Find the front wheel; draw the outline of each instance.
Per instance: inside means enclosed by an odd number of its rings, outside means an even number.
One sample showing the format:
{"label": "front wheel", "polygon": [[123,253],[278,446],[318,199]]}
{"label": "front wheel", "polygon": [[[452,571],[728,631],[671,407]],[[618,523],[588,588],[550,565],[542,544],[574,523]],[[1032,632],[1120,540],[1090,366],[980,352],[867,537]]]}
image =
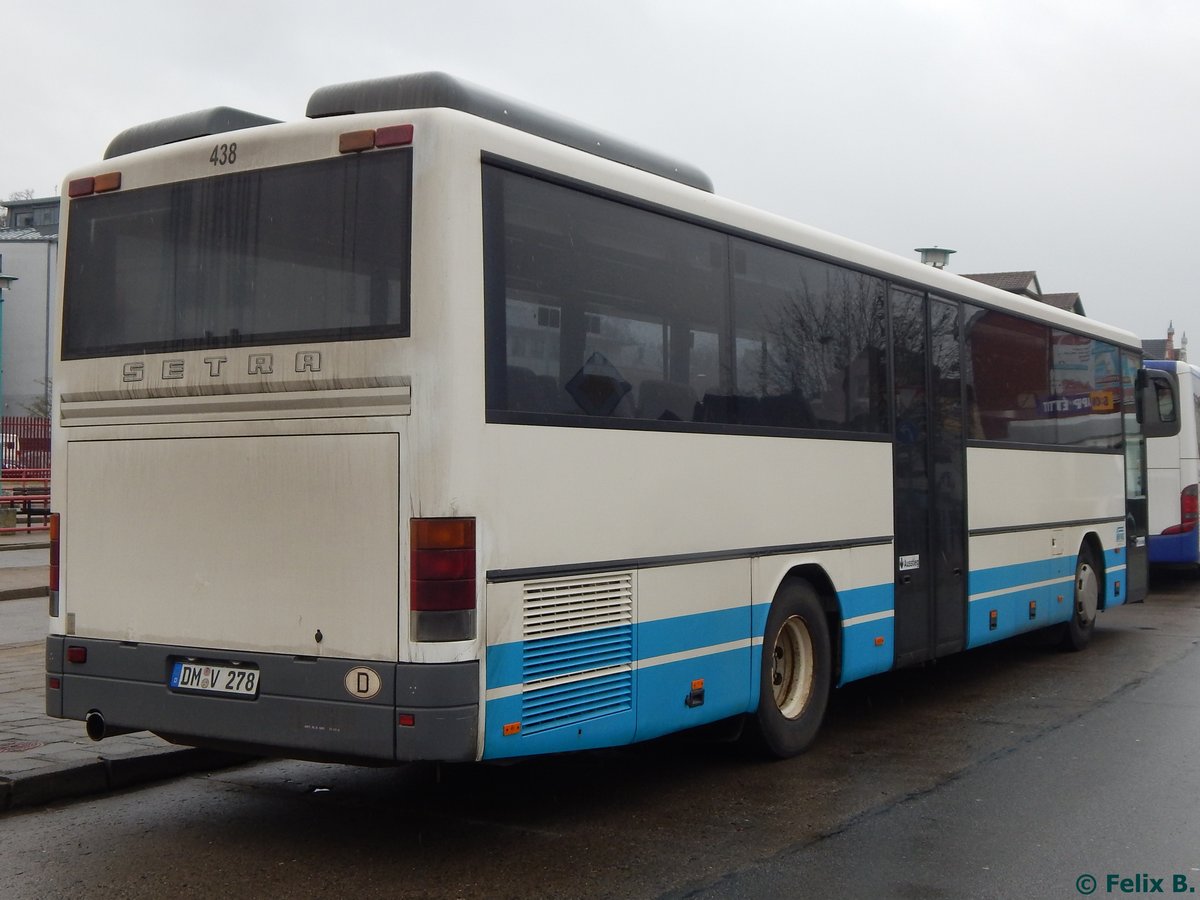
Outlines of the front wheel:
{"label": "front wheel", "polygon": [[1062,646],[1069,650],[1082,650],[1088,646],[1093,632],[1101,594],[1102,576],[1096,565],[1091,548],[1085,544],[1080,550],[1077,561],[1074,583],[1074,601],[1071,618],[1063,628]]}
{"label": "front wheel", "polygon": [[808,748],[816,737],[827,706],[831,684],[831,656],[828,624],[815,590],[805,581],[789,581],[780,588],[768,616],[762,649],[760,695],[755,720],[760,743],[767,752],[780,759],[795,756]]}

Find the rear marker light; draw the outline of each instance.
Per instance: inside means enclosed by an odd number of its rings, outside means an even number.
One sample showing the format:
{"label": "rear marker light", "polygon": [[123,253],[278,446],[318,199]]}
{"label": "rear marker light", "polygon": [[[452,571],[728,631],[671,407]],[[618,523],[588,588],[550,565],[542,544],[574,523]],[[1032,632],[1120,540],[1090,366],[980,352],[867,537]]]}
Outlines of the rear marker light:
{"label": "rear marker light", "polygon": [[339,137],[338,150],[342,153],[360,152],[374,148],[383,148],[409,145],[413,142],[414,126],[410,124],[389,126],[374,130],[365,130],[342,133]]}
{"label": "rear marker light", "polygon": [[118,190],[121,186],[121,172],[114,172],[96,176],[94,181],[95,191],[98,193],[108,192]]}
{"label": "rear marker light", "polygon": [[68,646],[66,656],[68,662],[75,664],[83,664],[87,662],[88,653],[86,647],[78,646]]}
{"label": "rear marker light", "polygon": [[415,724],[415,717],[413,714],[405,713],[401,713],[398,717],[398,725],[406,727],[413,727]]}
{"label": "rear marker light", "polygon": [[48,688],[52,690],[57,690],[61,689],[61,678],[54,676],[50,676],[48,679]]}
{"label": "rear marker light", "polygon": [[343,153],[352,152],[359,152],[374,147],[375,132],[371,130],[342,133],[339,137],[339,152]]}
{"label": "rear marker light", "polygon": [[109,172],[97,176],[74,179],[68,183],[68,197],[73,198],[83,197],[98,193],[104,193],[120,189],[122,181],[121,172]]}
{"label": "rear marker light", "polygon": [[412,124],[385,127],[375,130],[374,145],[378,148],[409,145],[413,142],[414,128]]}

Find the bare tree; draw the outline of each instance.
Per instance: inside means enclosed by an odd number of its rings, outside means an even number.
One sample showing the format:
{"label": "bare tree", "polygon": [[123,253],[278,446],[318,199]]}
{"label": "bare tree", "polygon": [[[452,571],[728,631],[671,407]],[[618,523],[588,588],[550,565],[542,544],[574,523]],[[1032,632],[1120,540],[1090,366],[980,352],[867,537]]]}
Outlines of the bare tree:
{"label": "bare tree", "polygon": [[37,379],[37,383],[43,385],[45,389],[44,395],[27,404],[22,405],[28,415],[41,418],[49,418],[51,414],[52,398],[52,379]]}

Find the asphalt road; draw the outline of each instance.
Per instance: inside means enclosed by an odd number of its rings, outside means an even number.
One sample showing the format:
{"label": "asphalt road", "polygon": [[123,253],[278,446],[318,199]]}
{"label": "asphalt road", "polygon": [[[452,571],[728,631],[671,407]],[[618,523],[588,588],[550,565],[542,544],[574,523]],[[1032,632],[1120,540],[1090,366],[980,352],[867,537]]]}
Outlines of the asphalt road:
{"label": "asphalt road", "polygon": [[1200,652],[1194,651],[1061,725],[975,764],[945,784],[859,818],[827,838],[730,876],[713,886],[688,896],[708,898],[815,897],[1059,897],[1143,893],[1194,894],[1200,884]]}
{"label": "asphalt road", "polygon": [[0,816],[0,886],[12,900],[93,893],[130,897],[286,896],[291,897],[1078,897],[1078,878],[1098,878],[1096,896],[1108,896],[1107,876],[1164,878],[1167,894],[1177,873],[1200,886],[1200,703],[1200,581],[1176,578],[1156,581],[1150,603],[1106,612],[1089,651],[1069,655],[1023,639],[853,685],[838,692],[818,744],[806,756],[780,763],[757,762],[725,744],[677,741],[500,766],[357,768],[290,762],[268,762],[95,799]]}

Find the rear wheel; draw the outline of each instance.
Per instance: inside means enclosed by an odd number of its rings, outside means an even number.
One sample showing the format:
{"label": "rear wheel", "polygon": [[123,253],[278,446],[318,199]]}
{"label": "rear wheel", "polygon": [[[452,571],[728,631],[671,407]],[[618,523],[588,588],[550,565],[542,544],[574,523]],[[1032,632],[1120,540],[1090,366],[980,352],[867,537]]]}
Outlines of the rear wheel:
{"label": "rear wheel", "polygon": [[815,739],[827,706],[831,683],[831,657],[828,625],[815,590],[805,581],[789,581],[781,587],[772,605],[765,628],[761,668],[760,698],[755,719],[760,742],[767,753],[780,758],[791,757],[804,751]]}
{"label": "rear wheel", "polygon": [[1093,552],[1086,543],[1080,548],[1075,572],[1072,616],[1063,629],[1062,645],[1065,649],[1082,650],[1089,644],[1095,624],[1102,587],[1102,576],[1095,562]]}

